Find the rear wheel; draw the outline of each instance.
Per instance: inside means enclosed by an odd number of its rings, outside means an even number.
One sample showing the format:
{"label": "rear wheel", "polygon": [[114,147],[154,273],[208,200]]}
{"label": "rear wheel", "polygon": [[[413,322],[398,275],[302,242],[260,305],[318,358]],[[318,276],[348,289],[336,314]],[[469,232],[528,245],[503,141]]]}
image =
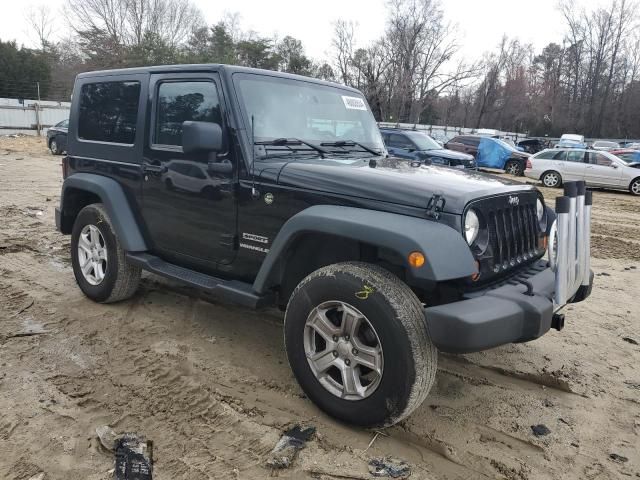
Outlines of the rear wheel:
{"label": "rear wheel", "polygon": [[290,365],[299,383],[309,398],[327,413],[343,421],[363,426],[389,426],[405,418],[421,404],[433,384],[437,363],[437,351],[430,338],[421,303],[407,285],[389,272],[377,266],[355,262],[345,262],[324,267],[309,275],[298,286],[290,298],[285,317],[285,344]]}
{"label": "rear wheel", "polygon": [[523,173],[522,165],[521,162],[515,160],[511,160],[506,163],[505,168],[506,173],[516,176],[521,176]]}
{"label": "rear wheel", "polygon": [[634,195],[640,195],[640,178],[636,178],[636,179],[632,181],[629,188],[630,192]]}
{"label": "rear wheel", "polygon": [[71,239],[71,250],[72,264],[76,280],[80,288],[86,296],[97,302],[104,303],[110,303],[126,299],[132,296],[137,289],[140,280],[141,268],[128,264],[125,254],[114,232],[108,215],[102,204],[92,204],[82,209],[76,218],[73,228]]}
{"label": "rear wheel", "polygon": [[562,184],[562,180],[560,174],[555,171],[548,171],[543,174],[541,178],[542,182],[545,187],[553,188],[558,187]]}

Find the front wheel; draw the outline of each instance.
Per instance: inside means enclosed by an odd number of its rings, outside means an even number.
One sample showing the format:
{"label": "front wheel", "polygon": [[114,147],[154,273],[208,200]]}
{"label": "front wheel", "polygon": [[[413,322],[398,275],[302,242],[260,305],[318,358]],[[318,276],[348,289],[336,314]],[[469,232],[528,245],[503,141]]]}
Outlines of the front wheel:
{"label": "front wheel", "polygon": [[129,298],[134,294],[139,284],[141,268],[127,263],[125,254],[115,234],[109,217],[102,204],[93,204],[85,207],[80,211],[74,223],[71,239],[71,253],[73,270],[77,283],[85,295],[96,302],[105,303],[111,303]]}
{"label": "front wheel", "polygon": [[53,155],[58,155],[62,153],[60,150],[57,140],[54,138],[49,142],[49,146],[50,150]]}
{"label": "front wheel", "polygon": [[377,266],[358,262],[345,262],[324,267],[307,276],[295,289],[288,304],[285,317],[285,344],[290,365],[300,385],[309,398],[327,413],[345,422],[368,427],[392,425],[409,416],[425,399],[434,381],[437,364],[437,351],[430,338],[421,303],[409,287],[389,272]]}
{"label": "front wheel", "polygon": [[640,196],[640,178],[636,178],[636,179],[632,181],[629,188],[630,192],[634,195]]}

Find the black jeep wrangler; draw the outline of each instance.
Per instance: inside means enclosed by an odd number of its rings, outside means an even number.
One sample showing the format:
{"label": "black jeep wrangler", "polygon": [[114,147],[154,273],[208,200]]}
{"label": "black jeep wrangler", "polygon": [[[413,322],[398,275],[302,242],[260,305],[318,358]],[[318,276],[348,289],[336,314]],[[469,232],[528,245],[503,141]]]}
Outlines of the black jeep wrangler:
{"label": "black jeep wrangler", "polygon": [[253,308],[276,306],[286,310],[284,328],[289,363],[304,392],[322,409],[341,420],[360,425],[390,425],[408,416],[426,397],[434,381],[438,351],[473,352],[512,342],[530,341],[563,324],[562,306],[588,297],[592,282],[589,255],[591,197],[582,183],[567,183],[553,213],[535,188],[474,172],[425,165],[388,156],[370,109],[359,91],[336,84],[282,73],[219,65],[181,65],[84,73],[77,77],[74,88],[60,208],[56,210],[57,229],[71,236],[71,257],[77,284],[90,299],[105,303],[127,299],[136,292],[142,269],[185,283],[218,297]]}

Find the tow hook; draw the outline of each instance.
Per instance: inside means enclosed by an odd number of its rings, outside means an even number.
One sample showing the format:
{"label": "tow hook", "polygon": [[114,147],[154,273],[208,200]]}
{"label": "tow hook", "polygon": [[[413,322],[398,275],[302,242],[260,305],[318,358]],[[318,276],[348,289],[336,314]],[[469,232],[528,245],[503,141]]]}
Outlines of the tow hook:
{"label": "tow hook", "polygon": [[559,331],[560,331],[564,328],[565,320],[565,314],[555,313],[554,312],[551,323],[551,328],[553,328]]}

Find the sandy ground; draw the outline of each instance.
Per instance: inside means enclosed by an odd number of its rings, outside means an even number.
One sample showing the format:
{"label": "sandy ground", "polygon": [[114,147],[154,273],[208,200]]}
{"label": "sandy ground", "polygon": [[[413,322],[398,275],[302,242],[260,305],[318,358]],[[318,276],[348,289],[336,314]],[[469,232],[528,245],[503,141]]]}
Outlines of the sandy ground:
{"label": "sandy ground", "polygon": [[[49,155],[40,138],[0,139],[0,479],[27,479],[44,472],[44,479],[112,479],[113,456],[100,447],[94,429],[106,423],[118,431],[138,432],[154,441],[155,479],[266,478],[272,474],[263,464],[284,429],[297,423],[316,426],[318,432],[290,469],[279,472],[281,478],[367,479],[367,461],[373,456],[392,455],[410,462],[415,479],[600,479],[640,477],[640,345],[640,200],[625,193],[596,192],[594,202],[593,267],[597,275],[594,293],[588,301],[568,308],[567,327],[528,344],[512,345],[473,355],[440,356],[437,381],[428,399],[406,422],[385,431],[367,448],[376,433],[339,424],[317,410],[302,393],[289,370],[283,349],[281,313],[257,312],[201,301],[195,292],[146,275],[138,294],[130,301],[108,306],[91,303],[76,287],[68,259],[69,238],[55,232],[53,216],[61,185],[60,158]],[[545,424],[551,433],[540,438],[533,435],[531,425]],[[551,189],[544,193],[549,199],[559,192]]]}

